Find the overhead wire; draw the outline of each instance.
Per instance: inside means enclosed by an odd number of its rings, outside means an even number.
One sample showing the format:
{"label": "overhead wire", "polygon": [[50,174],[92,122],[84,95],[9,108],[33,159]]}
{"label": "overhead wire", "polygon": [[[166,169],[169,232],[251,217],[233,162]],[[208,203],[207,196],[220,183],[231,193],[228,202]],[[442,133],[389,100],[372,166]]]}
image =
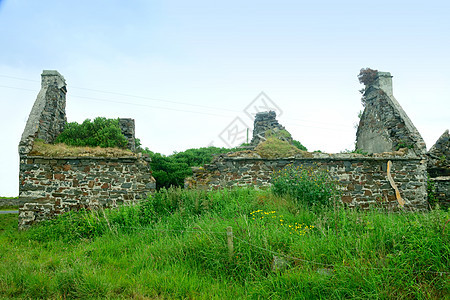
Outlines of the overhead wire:
{"label": "overhead wire", "polygon": [[[121,96],[133,98],[144,99],[149,100],[169,103],[173,104],[177,104],[196,107],[210,109],[215,110],[235,112],[240,112],[238,111],[221,107],[215,107],[190,103],[183,102],[163,99],[143,96],[124,93],[108,91],[96,89],[80,87],[75,86],[71,86],[72,89],[84,90],[94,92],[108,94]],[[38,82],[40,81],[5,75],[0,75],[0,77],[8,78],[32,82]]]}
{"label": "overhead wire", "polygon": [[[124,93],[107,91],[103,90],[73,86],[71,88],[99,93],[115,95],[126,97],[148,100],[195,107],[200,108],[223,111],[227,111],[236,113],[240,113],[240,111],[220,107],[215,107],[182,102],[162,99]],[[176,108],[157,106],[133,102],[99,98],[90,96],[70,95],[70,97],[78,99],[86,99],[96,101],[115,103],[120,104],[152,108],[157,109],[190,113],[214,116],[219,117],[233,117],[233,116],[208,112],[189,110]],[[331,123],[295,118],[284,118],[287,120],[303,122],[307,122],[308,125],[289,122],[284,124],[298,127],[307,128],[311,128],[335,131],[352,131],[344,124]],[[40,81],[24,78],[0,74],[0,77],[31,82],[38,82]],[[0,85],[1,88],[5,88],[35,92],[35,90],[23,88]],[[311,124],[333,125],[334,127],[309,125]]]}

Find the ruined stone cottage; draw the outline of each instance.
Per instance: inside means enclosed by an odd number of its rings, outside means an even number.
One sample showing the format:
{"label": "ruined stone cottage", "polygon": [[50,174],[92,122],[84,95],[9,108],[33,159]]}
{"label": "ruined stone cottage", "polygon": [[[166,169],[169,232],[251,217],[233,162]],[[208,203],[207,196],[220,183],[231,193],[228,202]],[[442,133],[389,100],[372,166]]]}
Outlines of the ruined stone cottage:
{"label": "ruined stone cottage", "polygon": [[[191,182],[195,187],[209,189],[250,185],[262,187],[270,186],[271,174],[289,164],[327,170],[332,177],[340,183],[342,195],[341,200],[349,206],[365,208],[375,204],[390,208],[425,209],[429,207],[427,200],[427,176],[431,177],[433,185],[432,192],[437,202],[444,206],[450,206],[450,173],[449,156],[450,142],[448,129],[428,152],[420,134],[394,97],[392,90],[392,76],[385,72],[378,72],[373,82],[366,86],[364,95],[365,107],[357,131],[356,148],[370,154],[343,153],[335,154],[300,152],[288,157],[264,157],[254,150],[216,156],[211,164],[195,169]],[[155,181],[150,172],[149,160],[131,151],[118,157],[80,156],[49,156],[37,155],[33,150],[37,139],[51,144],[62,131],[66,123],[66,114],[65,110],[67,89],[65,79],[56,71],[43,71],[41,89],[34,104],[19,144],[20,163],[19,184],[19,201],[25,203],[19,210],[19,228],[23,229],[40,221],[68,211],[84,208],[113,207],[138,201],[155,189]],[[256,115],[252,143],[254,147],[272,135],[291,144],[292,136],[277,120],[274,112],[264,112]],[[120,119],[119,124],[131,150],[135,151],[134,119]]]}
{"label": "ruined stone cottage", "polygon": [[[130,151],[120,157],[105,157],[85,156],[75,157],[49,156],[35,155],[33,150],[36,140],[40,139],[46,143],[52,143],[63,130],[67,120],[65,111],[67,90],[65,78],[56,71],[43,70],[41,89],[33,106],[19,144],[20,163],[19,182],[19,201],[25,203],[19,210],[19,228],[23,229],[40,221],[71,210],[78,210],[82,208],[91,209],[102,207],[114,207],[120,204],[129,204],[146,197],[149,192],[155,189],[155,181],[150,172],[149,160]],[[134,124],[134,119],[120,119],[119,122],[122,132],[128,140],[128,146],[131,150],[135,151]]]}
{"label": "ruined stone cottage", "polygon": [[[449,189],[448,165],[438,164],[437,161],[448,161],[448,131],[427,154],[425,144],[420,134],[393,95],[392,76],[386,72],[377,72],[373,81],[365,87],[364,100],[366,105],[357,130],[356,148],[369,154],[346,153],[332,154],[302,152],[289,157],[272,158],[261,156],[257,151],[218,155],[211,164],[195,169],[191,182],[199,188],[210,189],[226,187],[252,185],[262,187],[269,187],[272,173],[290,164],[303,167],[327,170],[332,177],[340,183],[342,195],[341,200],[349,206],[365,208],[375,204],[390,208],[425,209],[429,207],[427,200],[427,173],[433,174],[438,200],[442,205],[448,205],[449,201],[448,193]],[[261,133],[285,130],[278,122],[273,120],[275,116],[273,112],[267,112],[256,115],[252,143],[256,145],[265,139]],[[434,158],[434,164],[429,158]]]}

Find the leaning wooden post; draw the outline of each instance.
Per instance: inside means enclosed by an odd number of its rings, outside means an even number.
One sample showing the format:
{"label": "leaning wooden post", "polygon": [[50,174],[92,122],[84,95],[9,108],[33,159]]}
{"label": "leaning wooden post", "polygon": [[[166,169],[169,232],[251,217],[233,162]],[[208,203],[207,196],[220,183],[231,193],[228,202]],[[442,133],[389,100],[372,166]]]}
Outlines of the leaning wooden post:
{"label": "leaning wooden post", "polygon": [[398,188],[393,179],[390,172],[392,166],[392,162],[389,160],[387,163],[387,176],[390,183],[395,192],[396,198],[400,206],[401,207],[403,208],[405,204],[405,202],[402,198],[398,189]]}
{"label": "leaning wooden post", "polygon": [[229,259],[231,260],[233,256],[234,250],[233,240],[233,236],[232,227],[230,226],[228,227],[227,228],[227,237],[228,251]]}

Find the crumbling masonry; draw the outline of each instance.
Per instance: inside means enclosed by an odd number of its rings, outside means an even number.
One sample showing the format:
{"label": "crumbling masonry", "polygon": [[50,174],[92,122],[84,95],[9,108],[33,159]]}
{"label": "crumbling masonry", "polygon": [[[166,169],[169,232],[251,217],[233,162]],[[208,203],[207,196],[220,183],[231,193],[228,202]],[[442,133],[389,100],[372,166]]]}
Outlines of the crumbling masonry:
{"label": "crumbling masonry", "polygon": [[[112,207],[122,204],[129,204],[146,197],[147,194],[155,189],[155,181],[150,172],[149,159],[131,152],[127,157],[56,157],[34,156],[30,154],[36,139],[40,139],[47,143],[52,143],[63,130],[66,123],[66,83],[64,77],[56,71],[49,71],[45,70],[42,74],[42,81],[41,88],[29,117],[19,145],[20,162],[19,185],[19,202],[24,203],[19,210],[19,228],[23,229],[40,221],[71,210],[78,210],[82,208],[91,209],[101,207]],[[119,123],[122,131],[128,141],[128,145],[131,150],[135,150],[134,129],[134,119],[120,119]]]}
{"label": "crumbling masonry", "polygon": [[276,119],[276,113],[273,111],[269,111],[267,112],[260,112],[255,115],[253,134],[253,137],[251,141],[251,146],[257,146],[261,142],[265,140],[270,137],[276,137],[289,143],[292,143],[292,139],[291,135]]}
{"label": "crumbling masonry", "polygon": [[[195,168],[193,176],[189,183],[199,188],[210,189],[226,187],[251,185],[263,187],[270,186],[271,174],[289,164],[305,168],[309,167],[326,170],[340,184],[342,195],[341,200],[349,206],[365,208],[375,204],[381,206],[392,208],[403,207],[407,209],[426,209],[430,207],[427,201],[427,183],[429,174],[434,185],[434,194],[441,206],[448,206],[450,202],[449,191],[450,176],[449,167],[449,139],[448,130],[427,154],[425,144],[420,134],[393,95],[391,74],[386,72],[378,72],[375,80],[366,86],[364,97],[366,105],[358,127],[356,148],[369,154],[365,155],[354,153],[331,154],[319,153],[305,153],[294,156],[275,159],[261,157],[256,153],[244,152],[240,155],[233,154],[229,155],[225,154],[215,157],[212,163],[200,168]],[[261,132],[279,131],[284,129],[279,123],[272,120],[270,113],[261,113],[255,120],[254,133],[252,145],[261,142]]]}

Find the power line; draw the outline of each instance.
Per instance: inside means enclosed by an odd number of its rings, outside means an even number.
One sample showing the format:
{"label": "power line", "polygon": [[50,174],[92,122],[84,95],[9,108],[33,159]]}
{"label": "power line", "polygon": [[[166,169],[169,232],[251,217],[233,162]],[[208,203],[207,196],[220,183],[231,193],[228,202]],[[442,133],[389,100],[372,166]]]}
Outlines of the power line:
{"label": "power line", "polygon": [[338,128],[324,127],[312,126],[308,125],[304,125],[292,123],[284,123],[291,126],[300,127],[312,128],[328,130],[333,131],[338,131],[340,132],[345,131],[349,131],[347,132],[354,131],[347,128],[341,128],[343,129]]}
{"label": "power line", "polygon": [[[76,95],[72,95],[69,97],[76,98],[87,99],[97,101],[105,102],[122,104],[129,105],[145,107],[167,110],[183,112],[198,114],[208,115],[220,117],[225,117],[227,118],[231,116],[229,116],[211,113],[196,111],[187,110],[172,108],[163,107],[137,103],[122,101],[111,100],[92,97],[88,97]],[[35,90],[15,87],[7,86],[0,85],[1,88],[4,88],[20,90],[26,91],[35,92]]]}
{"label": "power line", "polygon": [[0,77],[8,78],[13,79],[25,81],[34,82],[39,82],[38,80],[34,80],[28,79],[17,77],[5,75],[1,75],[0,73]]}
{"label": "power line", "polygon": [[[167,103],[184,105],[209,109],[215,110],[235,112],[240,112],[235,110],[234,110],[226,108],[221,108],[202,105],[195,104],[176,101],[157,98],[148,97],[144,96],[128,94],[124,93],[107,91],[103,90],[88,88],[73,86],[70,87],[74,89],[90,91],[100,93],[115,95],[134,98],[149,100],[163,102]],[[33,82],[38,82],[40,81],[10,76],[4,75],[0,75],[0,77],[8,78],[26,81]]]}
{"label": "power line", "polygon": [[156,101],[157,101],[174,104],[179,104],[183,105],[196,107],[209,109],[234,112],[240,112],[235,110],[225,108],[221,108],[208,106],[189,103],[161,99],[135,95],[128,94],[122,93],[105,91],[87,88],[75,87],[71,87],[73,88],[83,90],[91,91],[108,94],[116,95],[134,98]]}
{"label": "power line", "polygon": [[6,86],[0,85],[0,87],[5,88],[20,90],[35,92],[36,92],[36,90],[21,88]]}
{"label": "power line", "polygon": [[[240,111],[230,109],[207,106],[162,99],[149,97],[116,92],[107,91],[95,89],[80,87],[72,87],[72,88],[82,90],[127,97],[163,102],[167,103],[184,105],[215,110],[235,112],[236,113],[240,113]],[[159,109],[174,111],[191,113],[222,117],[233,117],[220,114],[210,113],[190,110],[170,108],[130,102],[126,101],[122,101],[92,97],[75,95],[71,95],[71,97],[76,98],[87,99],[96,101],[107,102],[129,105]],[[286,118],[289,120],[327,125],[331,125],[334,127],[323,127],[291,123],[285,123],[292,126],[307,128],[312,128],[336,131],[353,131],[342,124],[331,123],[314,121],[302,119]],[[40,82],[35,80],[12,76],[4,75],[0,74],[0,77],[31,82]],[[35,90],[0,85],[0,87],[35,92]],[[336,129],[336,125],[342,128],[343,129]]]}
{"label": "power line", "polygon": [[198,114],[208,115],[212,116],[223,117],[229,118],[230,116],[221,115],[217,114],[204,112],[187,110],[180,109],[155,106],[145,104],[128,102],[123,101],[111,100],[97,98],[91,97],[80,96],[76,95],[72,95],[71,97],[76,98],[87,99],[97,101],[112,103],[122,104],[129,105],[159,109],[174,111],[191,113]]}

